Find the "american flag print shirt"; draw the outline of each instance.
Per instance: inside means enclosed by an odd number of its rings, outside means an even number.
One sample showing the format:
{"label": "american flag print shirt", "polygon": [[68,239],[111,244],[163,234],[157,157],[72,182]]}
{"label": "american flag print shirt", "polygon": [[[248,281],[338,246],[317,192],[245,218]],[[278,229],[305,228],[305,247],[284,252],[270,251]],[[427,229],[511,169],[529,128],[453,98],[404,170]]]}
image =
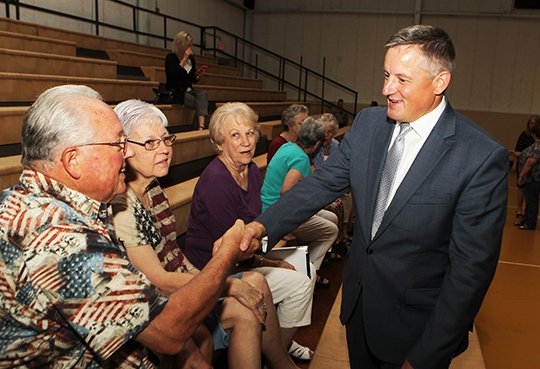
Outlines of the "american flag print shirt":
{"label": "american flag print shirt", "polygon": [[0,368],[24,367],[29,368],[155,368],[149,359],[147,349],[133,340],[163,308],[166,300],[128,260],[113,230],[110,208],[36,171],[24,170],[18,183],[0,195]]}

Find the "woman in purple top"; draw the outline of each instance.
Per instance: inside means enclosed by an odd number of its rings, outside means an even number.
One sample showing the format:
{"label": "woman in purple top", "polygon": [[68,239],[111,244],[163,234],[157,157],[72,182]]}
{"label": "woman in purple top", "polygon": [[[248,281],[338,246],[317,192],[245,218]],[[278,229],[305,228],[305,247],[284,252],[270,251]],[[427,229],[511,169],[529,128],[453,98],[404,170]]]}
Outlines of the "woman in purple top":
{"label": "woman in purple top", "polygon": [[[258,167],[251,161],[247,164],[246,171],[242,175],[247,177],[246,181],[250,187],[243,188],[238,184],[229,171],[225,163],[218,156],[209,164],[200,177],[194,191],[188,229],[186,237],[186,254],[191,262],[198,268],[203,268],[212,257],[212,249],[214,241],[221,237],[223,230],[227,230],[232,219],[253,219],[260,214],[262,206],[260,196],[261,179]],[[209,208],[207,204],[213,205]]]}
{"label": "woman in purple top", "polygon": [[[194,191],[185,244],[185,253],[190,261],[198,268],[203,268],[212,257],[213,243],[239,218],[249,223],[260,214],[262,206],[260,197],[261,181],[259,169],[252,160],[255,152],[256,142],[258,137],[257,116],[253,110],[243,103],[228,103],[217,109],[212,116],[209,129],[210,138],[217,150],[218,154],[201,175]],[[297,327],[311,324],[311,311],[314,283],[306,274],[296,271],[292,265],[284,261],[271,259],[257,255],[249,267],[265,276],[273,296],[273,301],[277,308],[282,340],[287,346],[291,355],[304,360],[310,360],[314,352],[308,348],[298,344],[292,340]],[[315,275],[314,269],[310,275]]]}

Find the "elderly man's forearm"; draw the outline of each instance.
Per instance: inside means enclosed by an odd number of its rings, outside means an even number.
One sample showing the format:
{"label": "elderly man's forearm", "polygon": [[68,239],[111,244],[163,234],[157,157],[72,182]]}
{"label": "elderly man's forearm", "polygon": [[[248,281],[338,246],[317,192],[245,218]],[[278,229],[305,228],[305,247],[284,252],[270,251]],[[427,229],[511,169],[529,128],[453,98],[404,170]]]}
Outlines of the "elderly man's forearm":
{"label": "elderly man's forearm", "polygon": [[182,350],[185,343],[193,334],[203,320],[213,308],[222,292],[226,278],[236,261],[233,255],[224,252],[216,254],[203,270],[184,286],[171,294],[168,302],[163,310],[136,339],[154,351],[166,354],[175,354]]}

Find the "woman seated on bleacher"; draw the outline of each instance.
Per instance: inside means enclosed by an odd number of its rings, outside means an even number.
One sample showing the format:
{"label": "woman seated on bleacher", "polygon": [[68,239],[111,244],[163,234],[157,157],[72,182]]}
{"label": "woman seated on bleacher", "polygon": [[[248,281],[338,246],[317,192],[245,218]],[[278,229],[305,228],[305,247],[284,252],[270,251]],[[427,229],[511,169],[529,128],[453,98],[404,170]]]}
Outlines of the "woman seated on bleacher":
{"label": "woman seated on bleacher", "polygon": [[281,115],[281,123],[284,130],[276,137],[272,140],[268,148],[267,155],[267,163],[269,163],[279,148],[287,142],[296,142],[297,136],[302,123],[309,115],[309,109],[304,105],[296,104],[292,104],[283,111]]}
{"label": "woman seated on bleacher", "polygon": [[[331,113],[324,113],[318,118],[325,125],[325,136],[320,146],[313,156],[313,167],[316,169],[321,169],[328,158],[339,149],[339,141],[333,137],[339,132],[338,119]],[[339,233],[334,245],[342,245],[347,249],[352,239],[348,233],[349,225],[352,219],[352,198],[350,192],[328,205],[326,209],[337,215]],[[331,253],[331,259],[340,258],[339,254]]]}
{"label": "woman seated on bleacher", "polygon": [[[137,100],[129,100],[117,105],[115,109],[135,155],[127,160],[126,177],[127,191],[113,200],[114,223],[118,238],[122,241],[132,264],[147,276],[150,281],[165,293],[169,293],[188,284],[198,271],[183,254],[176,240],[176,221],[164,192],[156,179],[168,173],[175,136],[167,133],[167,120],[163,113],[153,105]],[[244,273],[229,277],[224,293],[224,298],[205,322],[214,335],[214,349],[228,348],[229,368],[248,368],[259,369],[261,365],[261,349],[273,368],[296,368],[281,343],[279,327],[271,293],[264,278],[259,273]]]}
{"label": "woman seated on bleacher", "polygon": [[[218,153],[217,157],[209,164],[200,177],[194,191],[185,244],[185,253],[195,266],[203,268],[212,257],[213,244],[238,218],[247,223],[251,221],[261,213],[260,189],[261,185],[260,173],[256,164],[252,161],[258,137],[257,114],[244,103],[227,103],[216,110],[212,116],[209,128],[210,138]],[[250,265],[244,265],[246,269],[258,271],[266,277],[277,308],[283,342],[287,343],[290,355],[300,359],[310,360],[313,354],[312,350],[293,341],[293,337],[298,327],[310,325],[314,283],[306,274],[295,270],[292,265],[284,261],[266,258],[257,254]],[[314,269],[310,274],[315,276]]]}
{"label": "woman seated on bleacher", "polygon": [[[308,117],[303,121],[298,133],[296,142],[288,142],[281,146],[268,164],[263,185],[261,191],[262,206],[264,211],[279,200],[281,196],[303,178],[311,175],[311,169],[309,156],[316,150],[324,138],[325,134],[324,124],[316,118]],[[323,209],[298,226],[291,234],[308,245],[309,255],[317,271],[321,267],[325,254],[332,246],[338,234],[337,218],[335,214],[327,210]],[[324,288],[329,288],[329,280],[318,274],[316,286]]]}
{"label": "woman seated on bleacher", "polygon": [[197,123],[200,130],[205,129],[205,120],[208,113],[208,96],[206,91],[193,88],[193,85],[199,81],[200,77],[206,70],[207,66],[203,65],[198,71],[196,68],[196,63],[192,49],[192,36],[185,31],[181,31],[175,35],[172,46],[172,53],[167,54],[165,63],[166,81],[166,86],[173,94],[173,103],[183,104],[185,107],[196,110]]}

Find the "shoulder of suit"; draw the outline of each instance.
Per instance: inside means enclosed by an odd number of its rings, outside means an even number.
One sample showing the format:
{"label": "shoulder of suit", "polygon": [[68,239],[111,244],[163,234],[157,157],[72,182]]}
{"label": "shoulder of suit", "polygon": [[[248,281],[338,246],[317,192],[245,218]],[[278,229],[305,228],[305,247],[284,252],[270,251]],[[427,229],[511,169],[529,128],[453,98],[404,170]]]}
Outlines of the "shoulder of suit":
{"label": "shoulder of suit", "polygon": [[389,123],[394,122],[387,117],[387,109],[384,107],[369,107],[361,110],[357,115],[353,122],[353,128],[360,129],[364,130],[368,128],[382,128],[385,126],[381,123]]}

